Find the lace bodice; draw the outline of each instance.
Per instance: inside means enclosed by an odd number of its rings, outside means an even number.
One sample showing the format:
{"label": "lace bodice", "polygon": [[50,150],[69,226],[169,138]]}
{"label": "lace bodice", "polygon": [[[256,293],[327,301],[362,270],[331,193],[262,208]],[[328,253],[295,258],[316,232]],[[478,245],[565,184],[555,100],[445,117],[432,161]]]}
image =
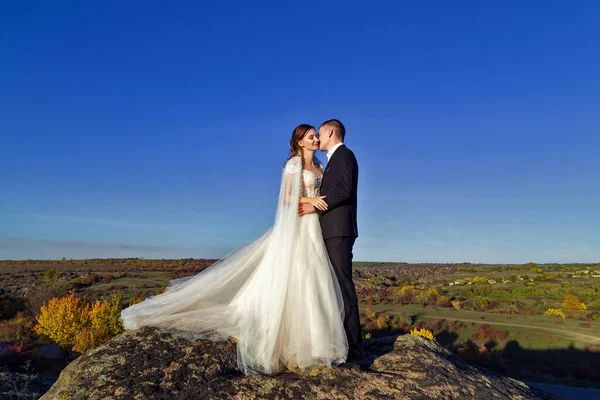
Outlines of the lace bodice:
{"label": "lace bodice", "polygon": [[320,189],[322,181],[322,176],[318,175],[314,172],[309,170],[304,169],[302,172],[301,189],[300,197],[318,197],[320,194]]}
{"label": "lace bodice", "polygon": [[[285,175],[289,178],[299,173],[299,197],[317,197],[320,195],[320,191],[324,169],[323,165],[319,163],[317,164],[318,168],[321,172],[320,174],[307,169],[302,169],[301,157],[297,156],[288,161],[285,167]],[[285,189],[286,192],[290,191],[292,186],[288,184],[288,189]]]}

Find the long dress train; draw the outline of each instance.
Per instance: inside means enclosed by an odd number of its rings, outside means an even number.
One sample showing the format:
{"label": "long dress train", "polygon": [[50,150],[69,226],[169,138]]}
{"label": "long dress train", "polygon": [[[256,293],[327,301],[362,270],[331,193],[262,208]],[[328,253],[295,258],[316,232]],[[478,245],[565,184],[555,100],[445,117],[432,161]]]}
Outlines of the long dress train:
{"label": "long dress train", "polygon": [[348,344],[343,324],[344,312],[341,290],[327,253],[317,213],[299,217],[297,213],[299,196],[314,197],[319,195],[321,177],[313,172],[303,169],[301,158],[297,156],[287,162],[282,175],[280,194],[274,225],[259,238],[234,251],[196,275],[171,280],[163,293],[148,298],[123,310],[120,317],[126,329],[137,329],[143,326],[156,326],[164,328],[176,335],[192,340],[203,338],[219,341],[232,337],[237,340],[237,357],[239,370],[246,374],[272,374],[284,369],[306,368],[311,365],[326,365],[339,364],[346,360]]}

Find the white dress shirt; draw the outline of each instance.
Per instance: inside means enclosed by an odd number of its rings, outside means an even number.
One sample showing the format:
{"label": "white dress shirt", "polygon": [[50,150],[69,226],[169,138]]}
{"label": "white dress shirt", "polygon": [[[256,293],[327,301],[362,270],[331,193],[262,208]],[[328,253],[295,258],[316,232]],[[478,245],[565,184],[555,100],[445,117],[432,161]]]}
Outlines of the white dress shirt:
{"label": "white dress shirt", "polygon": [[345,143],[338,143],[329,150],[326,155],[329,163],[329,161],[330,159],[333,154],[340,146],[344,144]]}

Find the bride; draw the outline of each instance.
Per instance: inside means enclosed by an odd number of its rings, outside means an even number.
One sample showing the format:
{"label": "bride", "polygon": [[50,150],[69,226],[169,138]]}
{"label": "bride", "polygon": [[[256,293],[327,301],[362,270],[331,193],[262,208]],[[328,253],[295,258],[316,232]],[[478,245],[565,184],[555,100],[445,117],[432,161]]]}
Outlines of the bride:
{"label": "bride", "polygon": [[239,369],[245,374],[272,374],[285,369],[305,368],[312,365],[338,365],[347,360],[348,343],[344,328],[344,307],[340,287],[326,250],[317,213],[298,217],[298,203],[310,203],[323,211],[328,207],[319,192],[324,169],[314,156],[319,147],[319,139],[314,128],[306,123],[295,128],[290,142],[291,154],[283,169],[278,203],[274,225],[259,238],[239,248],[196,275],[171,280],[163,293],[148,298],[123,310],[120,317],[126,329],[136,329],[147,325],[165,328],[175,335],[194,340],[201,338],[222,341],[232,337],[237,343],[237,361]]}

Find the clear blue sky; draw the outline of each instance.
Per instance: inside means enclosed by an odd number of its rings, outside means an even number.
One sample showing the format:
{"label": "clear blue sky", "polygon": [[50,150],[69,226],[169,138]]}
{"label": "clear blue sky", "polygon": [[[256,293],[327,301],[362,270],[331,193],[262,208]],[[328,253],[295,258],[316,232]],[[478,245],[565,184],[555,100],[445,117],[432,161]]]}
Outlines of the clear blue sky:
{"label": "clear blue sky", "polygon": [[309,2],[16,1],[0,4],[0,259],[119,257],[173,258],[188,257],[218,257],[262,234],[273,222],[281,172],[292,129],[301,122],[316,125],[331,117],[346,123],[348,144],[359,160],[359,237],[355,246],[355,260],[500,263],[600,261],[600,2],[533,1]]}

